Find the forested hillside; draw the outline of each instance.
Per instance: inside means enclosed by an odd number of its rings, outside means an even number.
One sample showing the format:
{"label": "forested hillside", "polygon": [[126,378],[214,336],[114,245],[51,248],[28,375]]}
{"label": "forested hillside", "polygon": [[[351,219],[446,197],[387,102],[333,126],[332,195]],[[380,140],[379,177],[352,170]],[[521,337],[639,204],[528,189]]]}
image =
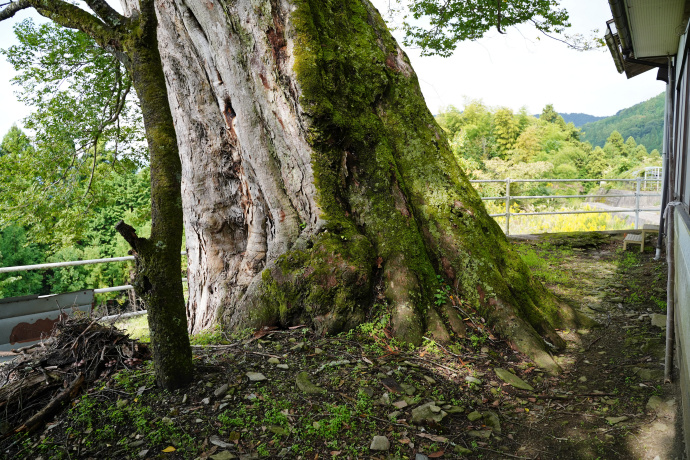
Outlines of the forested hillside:
{"label": "forested hillside", "polygon": [[607,117],[598,116],[582,113],[559,113],[563,118],[566,123],[573,123],[574,126],[579,128],[585,124],[595,122],[599,120],[605,119]]}
{"label": "forested hillside", "polygon": [[634,137],[637,142],[644,145],[649,149],[656,149],[661,151],[663,138],[664,93],[646,101],[620,111],[616,115],[597,121],[584,124],[581,128],[582,132],[581,140],[589,142],[594,146],[603,147],[611,133],[616,130],[626,139],[630,136]]}

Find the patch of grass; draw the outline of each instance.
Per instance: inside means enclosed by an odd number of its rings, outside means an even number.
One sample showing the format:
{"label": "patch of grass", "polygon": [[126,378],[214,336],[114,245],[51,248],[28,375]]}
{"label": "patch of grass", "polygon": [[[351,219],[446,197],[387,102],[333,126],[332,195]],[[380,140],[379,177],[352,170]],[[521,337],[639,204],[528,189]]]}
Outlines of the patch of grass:
{"label": "patch of grass", "polygon": [[150,342],[150,338],[147,313],[143,315],[134,316],[121,319],[114,323],[114,326],[119,329],[124,330],[133,339],[143,342]]}

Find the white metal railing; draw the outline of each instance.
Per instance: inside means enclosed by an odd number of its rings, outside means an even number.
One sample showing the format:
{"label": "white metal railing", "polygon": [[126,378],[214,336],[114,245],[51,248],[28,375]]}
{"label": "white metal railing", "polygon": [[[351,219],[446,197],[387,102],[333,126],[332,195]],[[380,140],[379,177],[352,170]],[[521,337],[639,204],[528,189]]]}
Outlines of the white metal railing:
{"label": "white metal railing", "polygon": [[[646,182],[660,182],[662,179],[646,179],[639,177],[635,179],[505,179],[483,180],[470,180],[471,183],[505,183],[505,196],[482,197],[482,201],[505,201],[505,213],[490,214],[491,217],[505,217],[505,234],[510,236],[510,216],[525,216],[571,214],[602,213],[612,213],[635,212],[635,229],[639,229],[639,212],[644,211],[660,211],[660,207],[650,208],[640,208],[640,199],[642,186],[646,187]],[[553,195],[511,196],[511,183],[557,183],[560,182],[597,182],[604,183],[611,182],[636,183],[634,193],[617,195]],[[628,209],[624,208],[601,210],[578,210],[511,213],[510,208],[511,200],[547,199],[588,198],[612,198],[635,197],[635,207]],[[662,196],[658,194],[644,194],[650,197]]]}
{"label": "white metal railing", "polygon": [[[134,256],[126,256],[122,257],[84,260],[78,261],[67,261],[63,262],[39,264],[7,267],[0,267],[0,273],[16,272],[25,271],[46,269],[85,265],[107,263],[116,262],[131,261],[135,260]],[[123,291],[133,289],[133,285],[123,285],[119,286],[93,289],[94,293],[103,293]],[[181,251],[181,255],[185,256],[187,255],[186,251]],[[187,278],[182,278],[182,282],[187,282]]]}

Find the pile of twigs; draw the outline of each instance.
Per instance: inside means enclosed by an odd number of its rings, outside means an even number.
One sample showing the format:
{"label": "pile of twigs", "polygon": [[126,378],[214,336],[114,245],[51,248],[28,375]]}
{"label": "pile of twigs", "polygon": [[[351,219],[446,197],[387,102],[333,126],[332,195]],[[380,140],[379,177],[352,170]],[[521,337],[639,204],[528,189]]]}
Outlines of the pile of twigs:
{"label": "pile of twigs", "polygon": [[45,421],[79,393],[81,387],[119,369],[133,367],[150,357],[148,346],[129,338],[122,330],[99,323],[97,318],[71,316],[59,321],[48,339],[30,347],[17,350],[18,357],[11,363],[0,367],[0,441],[18,433],[30,433],[42,425]]}

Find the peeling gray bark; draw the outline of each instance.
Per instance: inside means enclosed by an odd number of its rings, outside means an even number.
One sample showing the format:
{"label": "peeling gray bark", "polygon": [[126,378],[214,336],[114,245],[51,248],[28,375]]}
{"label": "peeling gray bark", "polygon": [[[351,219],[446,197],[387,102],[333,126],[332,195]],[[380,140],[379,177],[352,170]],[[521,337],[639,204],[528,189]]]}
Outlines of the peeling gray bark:
{"label": "peeling gray bark", "polygon": [[320,212],[315,200],[316,193],[311,166],[311,149],[306,140],[305,124],[298,103],[300,93],[292,72],[292,36],[282,16],[291,9],[286,2],[273,9],[268,2],[239,1],[229,6],[210,1],[159,0],[157,4],[160,20],[159,36],[182,162],[182,190],[188,260],[189,297],[188,314],[191,332],[197,332],[214,324],[222,308],[229,326],[240,324],[248,313],[243,299],[250,284],[268,264],[294,244],[301,232],[309,234],[318,226]]}

